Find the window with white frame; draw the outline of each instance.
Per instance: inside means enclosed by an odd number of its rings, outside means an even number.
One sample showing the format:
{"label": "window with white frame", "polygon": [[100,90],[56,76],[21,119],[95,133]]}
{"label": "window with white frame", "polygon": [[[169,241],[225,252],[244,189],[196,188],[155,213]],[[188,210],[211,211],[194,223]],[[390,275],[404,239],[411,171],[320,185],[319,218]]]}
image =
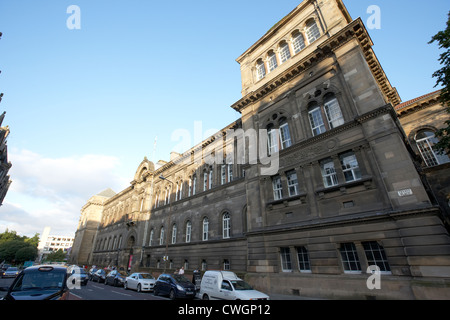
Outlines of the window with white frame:
{"label": "window with white frame", "polygon": [[231,270],[230,263],[230,261],[228,259],[224,259],[223,262],[223,270]]}
{"label": "window with white frame", "polygon": [[340,156],[340,160],[342,168],[346,182],[356,181],[361,179],[361,173],[359,167],[358,162],[354,153],[352,152],[348,152],[341,155]]}
{"label": "window with white frame", "polygon": [[342,259],[343,268],[345,273],[361,273],[361,267],[356,249],[355,244],[353,243],[343,243],[340,247],[341,261]]}
{"label": "window with white frame", "polygon": [[305,29],[309,44],[313,43],[315,41],[319,38],[320,38],[320,31],[315,20],[314,19],[310,19],[307,23]]}
{"label": "window with white frame", "polygon": [[284,42],[280,44],[279,52],[280,56],[280,60],[281,64],[287,61],[291,56],[289,46],[286,42]]}
{"label": "window with white frame", "polygon": [[221,165],[221,185],[224,185],[226,183],[227,175],[227,165]]}
{"label": "window with white frame", "polygon": [[268,154],[271,155],[276,153],[279,151],[278,140],[279,131],[278,130],[274,128],[273,124],[272,124],[267,127],[268,148]]}
{"label": "window with white frame", "polygon": [[389,265],[385,251],[383,247],[375,241],[370,241],[366,242],[362,242],[367,260],[369,266],[375,265],[379,267],[380,272],[387,273],[391,273],[390,265]]}
{"label": "window with white frame", "polygon": [[307,249],[303,246],[299,247],[296,247],[298,262],[299,270],[302,272],[311,272],[310,262],[309,255]]}
{"label": "window with white frame", "polygon": [[231,230],[231,226],[230,222],[231,222],[230,214],[227,212],[226,211],[223,215],[222,219],[223,227],[223,238],[225,239],[230,238]]}
{"label": "window with white frame", "polygon": [[288,189],[289,195],[290,197],[295,196],[299,194],[298,185],[297,174],[295,170],[293,170],[286,173],[288,185]]}
{"label": "window with white frame", "polygon": [[228,164],[228,169],[227,167],[228,171],[227,169],[228,182],[232,182],[233,178],[233,166],[232,164]]}
{"label": "window with white frame", "polygon": [[161,227],[160,232],[160,239],[159,244],[162,245],[164,244],[164,234],[165,232],[164,227]]}
{"label": "window with white frame", "polygon": [[272,180],[273,192],[274,196],[274,200],[280,200],[283,198],[282,187],[281,177],[279,176],[274,176]]}
{"label": "window with white frame", "polygon": [[267,59],[268,69],[269,73],[273,71],[278,67],[277,60],[275,53],[272,50],[268,55]]}
{"label": "window with white frame", "polygon": [[421,130],[416,134],[415,138],[416,144],[425,163],[426,167],[431,167],[450,162],[450,158],[445,154],[441,154],[434,150],[434,145],[440,141],[435,137],[435,135],[432,131],[426,130]]}
{"label": "window with white frame", "polygon": [[213,167],[210,167],[209,171],[208,184],[208,189],[212,189],[213,185],[213,171],[214,173]]}
{"label": "window with white frame", "polygon": [[288,123],[286,118],[282,118],[279,122],[280,128],[280,133],[281,149],[285,149],[291,146],[292,145],[289,127]]}
{"label": "window with white frame", "polygon": [[152,228],[150,232],[149,245],[150,246],[152,246],[153,242],[154,234],[154,229]]}
{"label": "window with white frame", "polygon": [[186,226],[186,236],[185,241],[186,243],[190,243],[191,239],[192,225],[191,221],[187,221]]}
{"label": "window with white frame", "polygon": [[202,225],[203,225],[202,230],[202,239],[203,241],[207,241],[209,236],[209,219],[206,217],[204,217]]}
{"label": "window with white frame", "polygon": [[333,159],[329,158],[330,159],[323,160],[321,163],[321,169],[324,185],[326,188],[334,186],[338,184],[338,180],[335,168]]}
{"label": "window with white frame", "polygon": [[258,81],[264,78],[266,74],[266,69],[263,61],[261,60],[260,59],[257,63],[256,68],[256,75],[257,81]]}
{"label": "window with white frame", "polygon": [[173,224],[172,231],[172,244],[176,244],[177,228],[176,224]]}
{"label": "window with white frame", "polygon": [[292,43],[294,54],[296,54],[302,50],[306,47],[303,35],[299,32],[298,32],[293,36],[292,41]]}
{"label": "window with white frame", "polygon": [[285,272],[292,272],[292,264],[291,259],[290,248],[288,247],[281,247],[280,250],[281,263],[282,271]]}
{"label": "window with white frame", "polygon": [[344,124],[344,121],[342,113],[337,99],[335,95],[331,93],[326,95],[324,101],[324,107],[326,114],[330,130],[331,129],[332,129]]}
{"label": "window with white frame", "polygon": [[205,170],[203,174],[203,191],[206,191],[208,188],[208,172]]}
{"label": "window with white frame", "polygon": [[308,113],[309,117],[310,124],[313,135],[314,136],[316,136],[326,131],[326,128],[323,119],[321,109],[317,103],[318,102],[311,102],[310,105]]}

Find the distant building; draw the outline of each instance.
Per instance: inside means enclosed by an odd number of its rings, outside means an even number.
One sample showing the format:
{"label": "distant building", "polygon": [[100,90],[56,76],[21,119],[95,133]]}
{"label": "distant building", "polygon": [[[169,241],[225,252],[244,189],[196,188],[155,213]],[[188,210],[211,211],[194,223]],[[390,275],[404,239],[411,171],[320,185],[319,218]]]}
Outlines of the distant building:
{"label": "distant building", "polygon": [[40,241],[38,245],[38,257],[40,262],[44,261],[47,255],[51,253],[56,251],[61,250],[67,253],[73,247],[74,237],[70,236],[50,235],[51,227],[46,227],[43,233],[40,238]]}
{"label": "distant building", "polygon": [[4,127],[2,125],[6,112],[2,112],[4,113],[0,117],[0,205],[2,204],[11,183],[10,176],[7,174],[12,166],[11,162],[8,161],[7,148],[7,142],[6,140],[10,132],[9,128],[8,126]]}

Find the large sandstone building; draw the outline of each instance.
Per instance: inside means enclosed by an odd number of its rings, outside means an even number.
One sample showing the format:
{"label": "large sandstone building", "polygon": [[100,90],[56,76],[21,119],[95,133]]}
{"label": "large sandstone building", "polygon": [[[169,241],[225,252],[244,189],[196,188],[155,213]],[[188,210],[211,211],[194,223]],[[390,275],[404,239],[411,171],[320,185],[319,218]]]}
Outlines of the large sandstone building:
{"label": "large sandstone building", "polygon": [[[155,164],[144,158],[129,187],[116,194],[109,190],[92,197],[83,208],[71,258],[72,262],[155,272],[172,271],[184,266],[188,274],[195,269],[222,269],[235,271],[258,289],[267,292],[331,298],[378,298],[401,299],[450,298],[450,238],[444,223],[445,217],[430,187],[401,125],[394,106],[401,106],[401,99],[384,72],[372,48],[373,43],[361,19],[352,20],[341,0],[304,0],[237,59],[242,72],[242,98],[230,107],[241,113],[241,118],[181,155],[172,154],[170,162]],[[368,271],[375,270],[381,274],[381,289],[368,288]]]}

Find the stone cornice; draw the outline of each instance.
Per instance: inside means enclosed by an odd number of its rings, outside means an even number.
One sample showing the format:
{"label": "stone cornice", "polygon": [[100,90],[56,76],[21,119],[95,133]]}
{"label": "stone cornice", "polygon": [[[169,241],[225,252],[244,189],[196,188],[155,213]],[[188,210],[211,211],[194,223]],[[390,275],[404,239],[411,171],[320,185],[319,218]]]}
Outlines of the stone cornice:
{"label": "stone cornice", "polygon": [[373,43],[361,19],[359,18],[350,23],[344,28],[334,35],[319,45],[316,50],[299,61],[278,76],[271,80],[255,91],[251,92],[230,107],[241,113],[244,108],[257,102],[264,98],[271,92],[288,83],[302,75],[311,68],[326,58],[332,56],[334,51],[346,43],[353,39],[357,39],[370,69],[381,90],[393,106],[399,104],[401,100],[396,89],[392,87],[377,58],[372,49]]}

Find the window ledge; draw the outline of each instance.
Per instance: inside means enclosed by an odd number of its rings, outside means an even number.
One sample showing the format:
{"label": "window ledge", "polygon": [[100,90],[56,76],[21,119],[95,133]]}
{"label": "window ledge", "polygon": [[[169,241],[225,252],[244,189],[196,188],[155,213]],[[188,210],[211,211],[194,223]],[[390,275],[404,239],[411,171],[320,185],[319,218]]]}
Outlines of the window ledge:
{"label": "window ledge", "polygon": [[345,194],[347,188],[350,188],[361,185],[364,185],[367,190],[368,190],[373,188],[372,184],[372,180],[373,180],[372,176],[365,176],[358,180],[344,183],[334,186],[326,188],[322,188],[315,190],[315,193],[320,197],[324,196],[325,193],[335,192],[336,191],[340,191]]}
{"label": "window ledge", "polygon": [[288,206],[290,201],[300,200],[302,204],[305,203],[306,203],[306,192],[302,192],[297,195],[291,197],[285,198],[279,200],[275,200],[267,203],[267,207],[271,210],[274,205],[283,204],[286,206]]}

